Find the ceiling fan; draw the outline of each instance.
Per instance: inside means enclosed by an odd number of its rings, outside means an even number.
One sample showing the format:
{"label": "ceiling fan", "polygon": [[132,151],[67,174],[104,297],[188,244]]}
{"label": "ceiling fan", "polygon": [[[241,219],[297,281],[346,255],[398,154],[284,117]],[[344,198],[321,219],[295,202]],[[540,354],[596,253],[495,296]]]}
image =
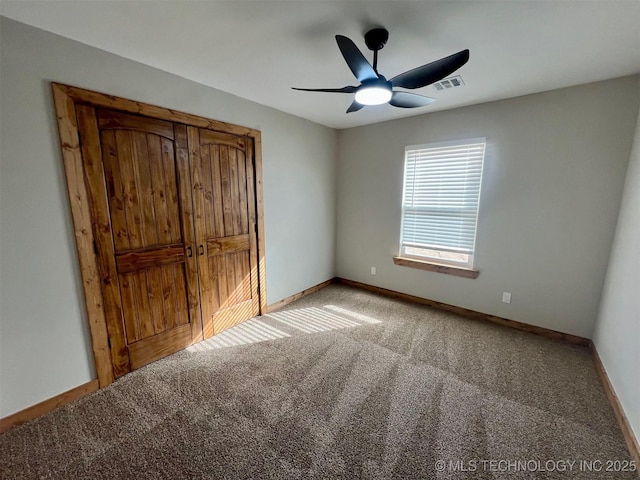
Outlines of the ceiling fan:
{"label": "ceiling fan", "polygon": [[413,69],[398,75],[389,80],[377,72],[378,51],[384,47],[388,39],[389,33],[385,28],[375,28],[365,33],[365,42],[368,48],[374,52],[373,61],[373,67],[367,60],[352,40],[345,36],[339,35],[335,36],[339,48],[346,62],[360,84],[359,86],[347,86],[340,88],[315,89],[291,87],[295,90],[318,92],[345,93],[355,93],[355,99],[349,107],[347,113],[358,111],[367,105],[377,105],[387,103],[393,106],[403,108],[413,108],[422,107],[432,103],[436,99],[408,92],[392,90],[396,87],[408,89],[416,89],[429,85],[446,77],[467,63],[469,56],[469,50],[467,49],[428,64]]}

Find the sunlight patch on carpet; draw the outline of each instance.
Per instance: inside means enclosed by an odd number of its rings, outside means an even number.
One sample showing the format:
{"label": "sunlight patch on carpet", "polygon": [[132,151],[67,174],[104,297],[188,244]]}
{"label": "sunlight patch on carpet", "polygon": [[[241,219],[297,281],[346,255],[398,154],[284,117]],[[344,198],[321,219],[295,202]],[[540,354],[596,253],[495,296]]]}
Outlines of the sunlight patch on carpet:
{"label": "sunlight patch on carpet", "polygon": [[323,309],[324,308],[349,316],[366,323],[373,324],[378,324],[383,323],[382,321],[366,315],[343,308],[338,306],[332,305],[324,305]]}
{"label": "sunlight patch on carpet", "polygon": [[202,342],[193,345],[187,348],[187,351],[194,352],[205,351],[220,348],[224,348],[255,343],[289,337],[289,334],[267,324],[257,318],[253,318],[220,333]]}
{"label": "sunlight patch on carpet", "polygon": [[233,347],[280,339],[292,336],[292,335],[265,322],[259,318],[266,319],[272,323],[279,322],[283,327],[291,332],[295,331],[309,334],[383,323],[382,321],[366,315],[334,305],[325,305],[320,307],[301,308],[270,313],[266,316],[253,318],[220,333],[206,340],[188,347],[186,350],[190,352],[202,352],[216,349]]}
{"label": "sunlight patch on carpet", "polygon": [[[311,333],[335,330],[338,329],[358,327],[364,324],[381,323],[379,320],[338,307],[329,305],[323,308],[313,307],[277,312],[269,314],[270,317],[288,326],[306,333]],[[342,316],[323,309],[326,308],[342,313]],[[349,314],[348,318],[345,314]]]}

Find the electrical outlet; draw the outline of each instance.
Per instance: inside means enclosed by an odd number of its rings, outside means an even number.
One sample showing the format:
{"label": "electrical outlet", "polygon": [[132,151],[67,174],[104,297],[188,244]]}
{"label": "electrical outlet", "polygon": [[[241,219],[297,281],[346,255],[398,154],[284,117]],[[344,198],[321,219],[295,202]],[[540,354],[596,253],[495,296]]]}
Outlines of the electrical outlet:
{"label": "electrical outlet", "polygon": [[371,275],[376,275],[376,271],[377,271],[375,266],[372,266],[371,269]]}
{"label": "electrical outlet", "polygon": [[507,303],[507,304],[511,303],[511,293],[509,292],[503,292],[502,297],[502,302]]}

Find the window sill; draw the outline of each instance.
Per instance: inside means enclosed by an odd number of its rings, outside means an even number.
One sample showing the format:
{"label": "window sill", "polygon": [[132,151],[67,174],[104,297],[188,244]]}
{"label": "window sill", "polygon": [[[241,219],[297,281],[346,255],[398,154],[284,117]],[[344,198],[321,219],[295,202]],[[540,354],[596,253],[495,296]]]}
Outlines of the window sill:
{"label": "window sill", "polygon": [[440,264],[403,257],[395,256],[393,258],[394,264],[414,268],[457,276],[474,279],[478,277],[480,271],[473,269],[469,269],[453,266]]}

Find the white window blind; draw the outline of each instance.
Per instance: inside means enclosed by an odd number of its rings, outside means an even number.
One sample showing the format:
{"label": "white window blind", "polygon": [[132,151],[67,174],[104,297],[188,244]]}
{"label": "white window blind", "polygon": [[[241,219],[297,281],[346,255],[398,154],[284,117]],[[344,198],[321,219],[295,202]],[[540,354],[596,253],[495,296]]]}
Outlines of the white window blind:
{"label": "white window blind", "polygon": [[405,151],[405,163],[400,256],[428,257],[439,262],[472,267],[476,233],[478,209],[485,148],[485,139],[474,139],[456,143],[423,145],[407,147]]}

